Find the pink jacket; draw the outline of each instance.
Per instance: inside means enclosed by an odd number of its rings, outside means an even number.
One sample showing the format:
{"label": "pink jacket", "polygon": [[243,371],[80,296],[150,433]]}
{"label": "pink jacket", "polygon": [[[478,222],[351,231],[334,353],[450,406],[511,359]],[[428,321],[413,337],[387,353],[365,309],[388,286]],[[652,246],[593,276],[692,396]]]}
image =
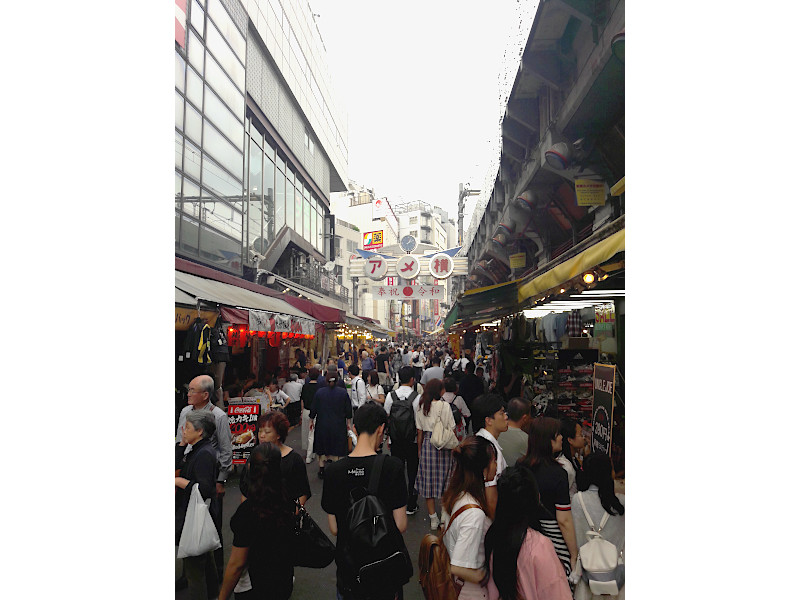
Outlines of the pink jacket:
{"label": "pink jacket", "polygon": [[[532,529],[528,529],[517,559],[517,571],[518,589],[523,600],[573,600],[563,566],[557,556],[551,541],[546,537]],[[490,571],[490,576],[487,588],[489,600],[498,600],[500,596],[493,579],[493,572]],[[490,569],[493,564],[494,555],[490,562]]]}

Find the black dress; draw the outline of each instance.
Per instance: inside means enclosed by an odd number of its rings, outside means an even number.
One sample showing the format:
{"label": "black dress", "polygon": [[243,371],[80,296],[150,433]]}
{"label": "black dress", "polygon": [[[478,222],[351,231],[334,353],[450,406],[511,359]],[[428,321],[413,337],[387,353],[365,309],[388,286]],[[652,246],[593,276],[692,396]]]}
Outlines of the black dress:
{"label": "black dress", "polygon": [[[280,465],[281,473],[290,499],[295,500],[302,496],[311,497],[311,492],[304,460],[295,450],[293,450],[281,458]],[[247,460],[240,481],[240,491],[243,496],[248,497],[250,459]]]}
{"label": "black dress", "polygon": [[346,420],[352,418],[353,414],[351,401],[345,389],[326,386],[318,389],[315,395],[313,405],[310,412],[310,419],[316,418],[314,430],[314,444],[313,451],[318,455],[343,456],[347,455],[347,431]]}

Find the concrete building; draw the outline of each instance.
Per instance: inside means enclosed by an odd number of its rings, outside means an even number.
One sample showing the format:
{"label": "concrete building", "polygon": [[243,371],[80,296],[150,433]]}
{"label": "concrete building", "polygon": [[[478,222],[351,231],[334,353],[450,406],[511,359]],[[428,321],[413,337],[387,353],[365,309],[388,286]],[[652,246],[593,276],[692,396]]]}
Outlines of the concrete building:
{"label": "concrete building", "polygon": [[347,190],[347,118],[335,98],[326,62],[324,45],[307,2],[293,0],[187,0],[184,10],[185,19],[176,18],[175,70],[175,183],[176,255],[263,285],[290,289],[335,307],[349,307],[349,292],[324,267],[333,261],[335,217],[330,210],[330,193]]}

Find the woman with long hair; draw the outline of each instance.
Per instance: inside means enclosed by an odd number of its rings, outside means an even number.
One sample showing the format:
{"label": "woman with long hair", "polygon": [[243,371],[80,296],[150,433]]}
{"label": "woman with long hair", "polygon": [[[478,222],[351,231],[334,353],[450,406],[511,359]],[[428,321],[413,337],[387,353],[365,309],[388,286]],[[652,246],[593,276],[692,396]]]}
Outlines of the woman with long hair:
{"label": "woman with long hair", "polygon": [[535,478],[529,469],[516,465],[507,469],[499,476],[497,484],[498,500],[494,520],[485,537],[485,553],[490,573],[488,584],[488,600],[573,600],[565,572],[550,540],[542,534],[538,521],[539,493]]}
{"label": "woman with long hair", "polygon": [[[581,498],[592,521],[597,529],[606,512],[610,515],[601,532],[603,539],[614,544],[619,552],[623,551],[625,534],[624,495],[614,493],[611,459],[606,455],[593,453],[586,457],[583,464],[583,475],[578,484],[578,491],[572,500],[572,511],[574,518],[578,548],[587,542],[586,532],[591,529],[580,502]],[[575,588],[575,600],[605,599],[617,598],[624,600],[624,586],[618,595],[592,595],[587,583],[581,579]]]}
{"label": "woman with long hair", "polygon": [[419,465],[415,485],[418,492],[425,500],[432,530],[438,529],[440,521],[436,511],[435,499],[441,497],[446,485],[452,462],[452,451],[448,449],[438,450],[430,441],[435,424],[441,418],[445,428],[455,431],[455,423],[450,407],[441,399],[444,389],[441,379],[432,379],[425,386],[415,414],[417,434],[417,446],[419,457]]}
{"label": "woman with long hair", "polygon": [[452,451],[453,461],[452,474],[442,498],[443,513],[442,519],[445,532],[443,540],[449,554],[451,574],[455,577],[458,585],[464,583],[458,596],[459,600],[487,600],[487,572],[485,568],[484,537],[491,523],[488,517],[488,507],[485,494],[485,482],[495,478],[497,466],[494,445],[487,439],[471,435],[466,438]]}
{"label": "woman with long hair", "polygon": [[537,417],[531,421],[529,435],[527,453],[517,462],[531,470],[535,478],[539,491],[542,508],[539,518],[542,531],[551,541],[568,577],[575,566],[577,558],[577,548],[569,495],[569,485],[567,473],[554,458],[562,449],[562,436],[560,432],[560,420],[549,417]]}
{"label": "woman with long hair", "polygon": [[586,443],[582,433],[582,428],[579,422],[570,418],[562,418],[560,432],[562,436],[562,449],[556,458],[557,462],[566,470],[568,477],[570,500],[577,491],[577,479],[581,477],[582,467],[578,459],[579,454],[582,453]]}
{"label": "woman with long hair", "polygon": [[[258,443],[270,443],[277,447],[281,455],[281,470],[290,499],[297,500],[304,506],[311,493],[306,468],[302,457],[291,447],[285,444],[290,427],[288,417],[283,413],[276,411],[270,411],[260,416],[257,423]],[[249,458],[243,470],[239,485],[243,501],[247,498],[250,485],[250,460]]]}
{"label": "woman with long hair", "polygon": [[250,457],[250,481],[247,499],[239,505],[230,522],[233,538],[231,553],[224,576],[218,600],[228,600],[244,569],[248,568],[252,589],[236,596],[250,599],[287,600],[291,595],[293,587],[293,562],[289,550],[294,532],[294,506],[287,492],[281,472],[281,454],[277,446],[270,443],[262,443],[252,450]]}

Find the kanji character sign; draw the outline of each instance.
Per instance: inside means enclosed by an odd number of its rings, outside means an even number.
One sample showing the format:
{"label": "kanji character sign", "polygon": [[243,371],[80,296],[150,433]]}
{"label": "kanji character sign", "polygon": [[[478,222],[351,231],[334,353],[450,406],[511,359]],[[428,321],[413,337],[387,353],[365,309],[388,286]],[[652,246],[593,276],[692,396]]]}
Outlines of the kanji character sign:
{"label": "kanji character sign", "polygon": [[371,279],[377,281],[383,280],[385,278],[388,267],[388,261],[381,257],[375,256],[367,260],[365,266],[365,274]]}
{"label": "kanji character sign", "polygon": [[446,279],[451,275],[454,269],[454,261],[449,255],[442,253],[437,253],[430,259],[429,268],[430,274],[437,279]]}
{"label": "kanji character sign", "polygon": [[418,259],[412,255],[405,255],[397,259],[397,274],[401,277],[407,279],[413,279],[419,274],[420,266]]}

